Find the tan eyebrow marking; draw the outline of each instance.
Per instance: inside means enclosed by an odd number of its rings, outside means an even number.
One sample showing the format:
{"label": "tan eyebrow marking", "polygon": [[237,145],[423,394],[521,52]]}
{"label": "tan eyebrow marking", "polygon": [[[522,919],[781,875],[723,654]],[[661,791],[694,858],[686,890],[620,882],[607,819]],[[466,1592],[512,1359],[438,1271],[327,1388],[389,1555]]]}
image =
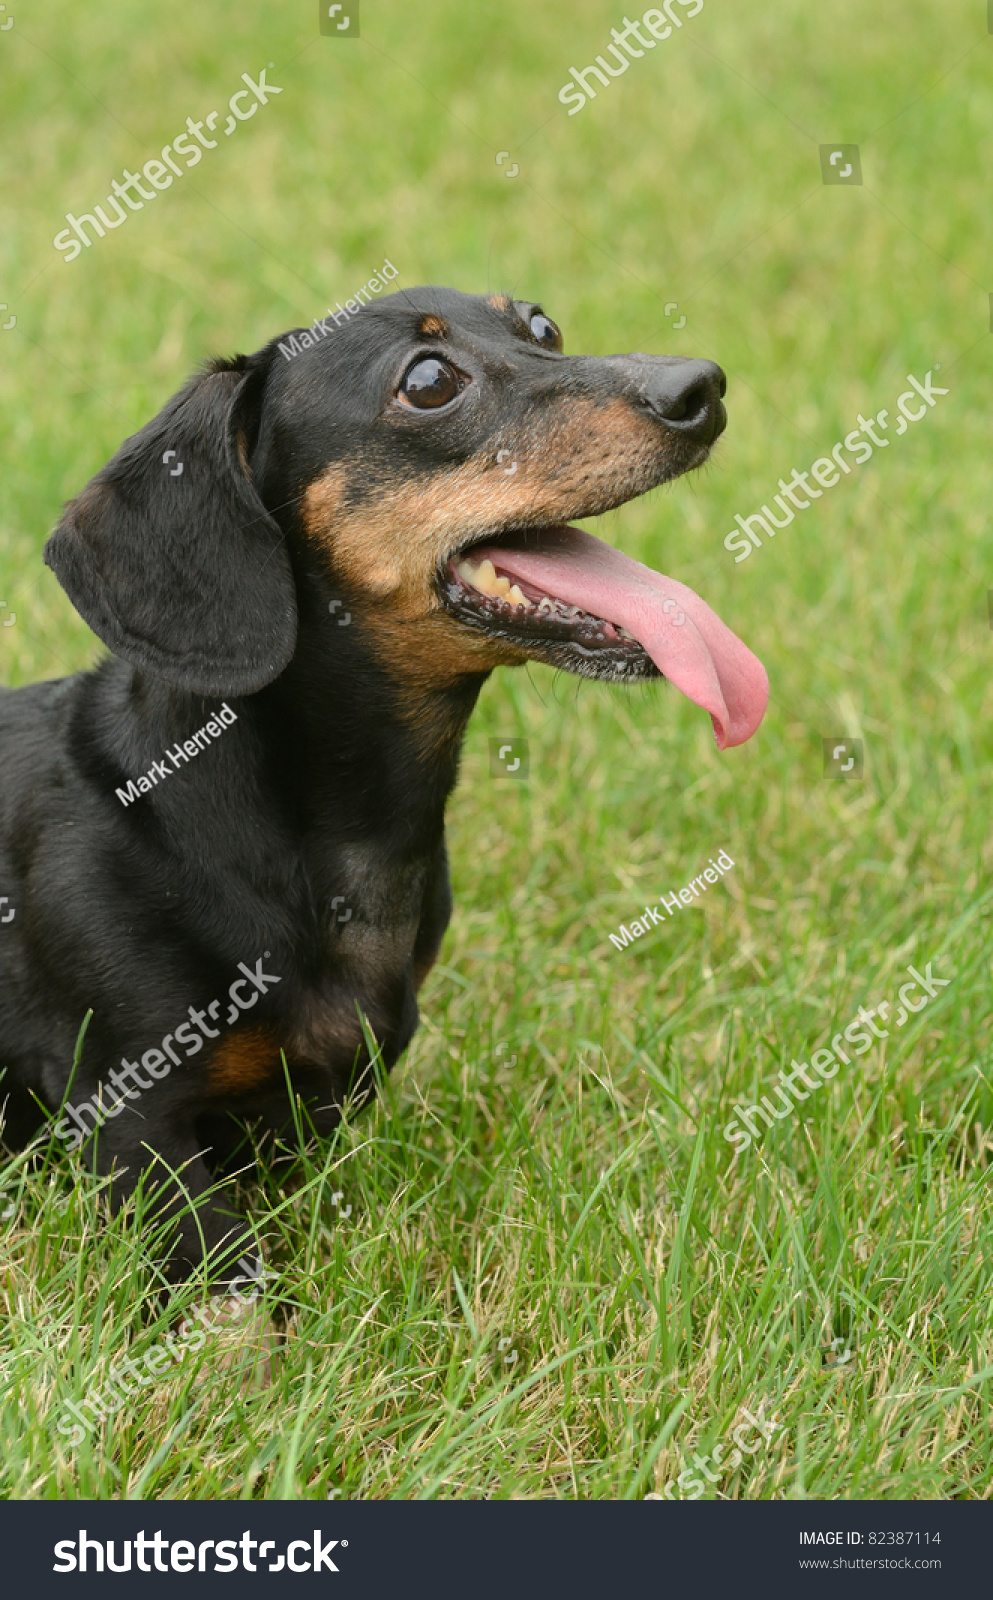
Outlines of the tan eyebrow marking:
{"label": "tan eyebrow marking", "polygon": [[418,330],[421,335],[443,337],[447,339],[450,335],[450,330],[447,324],[438,316],[430,314],[423,317],[418,326]]}

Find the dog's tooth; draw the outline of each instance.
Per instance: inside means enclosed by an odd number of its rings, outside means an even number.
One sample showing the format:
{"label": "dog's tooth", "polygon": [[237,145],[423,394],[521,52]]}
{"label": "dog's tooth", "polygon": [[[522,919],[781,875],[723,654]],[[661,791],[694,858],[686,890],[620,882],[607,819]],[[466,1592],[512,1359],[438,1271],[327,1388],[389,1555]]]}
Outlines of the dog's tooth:
{"label": "dog's tooth", "polygon": [[522,606],[529,607],[530,603],[524,595],[517,584],[509,588],[504,597],[508,602],[516,606]]}
{"label": "dog's tooth", "polygon": [[506,598],[511,587],[509,579],[501,574],[494,577],[494,592],[503,597]]}
{"label": "dog's tooth", "polygon": [[547,597],[543,597],[538,605],[538,613],[550,613],[555,610],[557,603]]}
{"label": "dog's tooth", "polygon": [[496,586],[496,574],[494,566],[490,558],[486,558],[479,564],[472,577],[472,581],[475,587],[485,594],[492,595],[499,593]]}

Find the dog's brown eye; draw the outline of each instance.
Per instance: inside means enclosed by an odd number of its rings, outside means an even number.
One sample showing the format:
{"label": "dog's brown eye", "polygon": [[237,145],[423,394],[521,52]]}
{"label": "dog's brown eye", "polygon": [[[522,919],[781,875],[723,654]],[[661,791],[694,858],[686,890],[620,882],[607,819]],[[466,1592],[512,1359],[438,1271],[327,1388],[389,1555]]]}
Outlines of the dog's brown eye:
{"label": "dog's brown eye", "polygon": [[536,340],[547,347],[561,350],[563,341],[561,333],[557,325],[541,312],[537,312],[530,319],[530,331]]}
{"label": "dog's brown eye", "polygon": [[459,375],[453,367],[446,362],[433,358],[419,360],[407,373],[401,387],[401,393],[408,402],[418,408],[436,408],[449,403],[460,391]]}

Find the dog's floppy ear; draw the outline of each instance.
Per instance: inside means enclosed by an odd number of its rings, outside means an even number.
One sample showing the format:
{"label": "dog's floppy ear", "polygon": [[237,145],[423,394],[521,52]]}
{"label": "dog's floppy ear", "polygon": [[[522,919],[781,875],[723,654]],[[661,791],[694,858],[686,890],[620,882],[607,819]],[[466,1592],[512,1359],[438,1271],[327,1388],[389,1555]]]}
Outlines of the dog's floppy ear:
{"label": "dog's floppy ear", "polygon": [[114,653],[184,689],[206,696],[252,693],[277,677],[289,663],[296,643],[296,595],[282,531],[264,507],[248,473],[244,438],[255,435],[262,374],[237,357],[230,367],[194,378],[154,419],[126,442],[69,506],[45,546],[45,558],[83,618]]}

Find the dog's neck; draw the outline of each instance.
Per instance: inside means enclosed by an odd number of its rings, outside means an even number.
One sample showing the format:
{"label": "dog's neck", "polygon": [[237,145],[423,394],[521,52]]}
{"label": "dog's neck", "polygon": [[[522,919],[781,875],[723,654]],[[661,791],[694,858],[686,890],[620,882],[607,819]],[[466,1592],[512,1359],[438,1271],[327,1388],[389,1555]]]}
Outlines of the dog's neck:
{"label": "dog's neck", "polygon": [[317,862],[340,849],[374,844],[383,871],[436,850],[443,834],[445,804],[455,783],[463,735],[484,678],[480,677],[423,699],[421,718],[409,716],[416,699],[398,708],[395,685],[361,646],[357,633],[332,649],[314,643],[302,629],[299,651],[279,679],[254,695],[226,697],[236,720],[186,762],[178,747],[216,715],[224,698],[193,695],[114,660],[86,678],[88,695],[96,696],[105,739],[98,767],[92,752],[79,746],[77,753],[108,794],[160,763],[154,786],[130,804],[160,814],[179,853],[201,858],[209,859],[213,835],[226,858],[245,831],[226,831],[225,817],[237,805],[240,816],[257,809],[301,859]]}
{"label": "dog's neck", "polygon": [[298,648],[280,678],[253,695],[191,695],[116,661],[90,680],[114,768],[94,774],[112,797],[115,785],[139,774],[215,716],[225,697],[237,719],[195,757],[132,802],[136,814],[156,814],[178,858],[236,871],[259,914],[274,893],[291,917],[321,929],[337,924],[346,904],[355,904],[354,933],[359,931],[361,901],[376,923],[417,918],[423,890],[443,848],[445,806],[455,782],[462,739],[486,674],[480,673],[438,686],[405,683],[398,697],[397,670],[387,673],[357,618],[341,627],[325,601],[302,586]]}
{"label": "dog's neck", "polygon": [[292,795],[301,822],[323,833],[329,828],[350,840],[374,836],[391,845],[388,854],[436,841],[442,829],[446,802],[455,784],[462,741],[483,680],[471,681],[445,691],[406,694],[399,706],[395,685],[368,655],[362,653],[357,631],[349,640],[350,660],[342,661],[341,650],[312,657],[304,637],[297,655],[277,682],[248,701],[262,736],[265,753],[278,759],[285,795]]}
{"label": "dog's neck", "polygon": [[455,783],[465,730],[488,672],[447,671],[438,659],[430,624],[401,625],[351,612],[321,575],[306,571],[296,573],[299,617],[297,648],[291,663],[276,681],[251,699],[267,751],[281,751],[281,765],[301,813],[323,832],[329,825],[350,841],[374,835],[405,852],[418,841],[432,849],[442,830],[445,805]]}

